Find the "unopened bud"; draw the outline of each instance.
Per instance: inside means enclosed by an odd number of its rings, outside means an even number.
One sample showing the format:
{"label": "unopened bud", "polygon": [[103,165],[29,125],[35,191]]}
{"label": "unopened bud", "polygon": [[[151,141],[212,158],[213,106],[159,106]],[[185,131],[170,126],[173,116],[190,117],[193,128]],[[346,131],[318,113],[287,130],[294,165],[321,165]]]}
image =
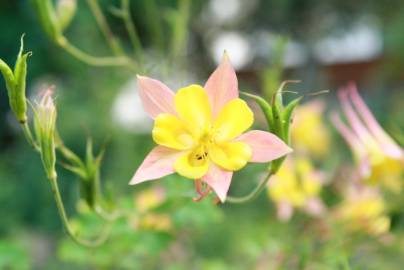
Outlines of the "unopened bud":
{"label": "unopened bud", "polygon": [[9,99],[9,103],[12,110],[16,117],[20,123],[24,123],[27,121],[27,117],[26,112],[27,112],[26,89],[27,61],[27,57],[31,55],[31,52],[23,53],[23,37],[22,35],[20,49],[15,65],[14,71],[3,61],[0,58],[0,70],[5,80]]}
{"label": "unopened bud", "polygon": [[62,31],[68,27],[74,16],[76,12],[77,6],[77,0],[58,0],[56,4],[56,10],[57,20],[59,24],[59,26],[61,30]]}
{"label": "unopened bud", "polygon": [[56,14],[52,0],[32,0],[34,6],[38,15],[38,17],[42,27],[44,30],[52,40],[55,40],[61,36],[61,31]]}
{"label": "unopened bud", "polygon": [[36,105],[34,109],[34,125],[36,137],[40,145],[41,156],[44,168],[46,172],[49,179],[54,179],[56,176],[55,163],[56,165],[55,141],[55,137],[56,117],[57,114],[52,95],[52,91],[48,88],[43,94],[40,101]]}

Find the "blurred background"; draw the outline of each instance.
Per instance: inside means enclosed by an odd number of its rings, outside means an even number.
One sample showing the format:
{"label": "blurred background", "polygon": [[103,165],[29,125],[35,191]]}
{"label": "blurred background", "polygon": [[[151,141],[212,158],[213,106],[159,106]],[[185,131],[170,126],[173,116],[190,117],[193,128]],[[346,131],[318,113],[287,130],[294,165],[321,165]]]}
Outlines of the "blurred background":
{"label": "blurred background", "polygon": [[[207,1],[165,0],[131,0],[129,8],[141,45],[132,51],[131,40],[119,15],[120,1],[98,1],[114,36],[119,39],[123,50],[140,64],[136,68],[118,67],[95,67],[78,60],[59,46],[45,32],[34,8],[34,1],[20,0],[2,0],[0,4],[0,58],[12,66],[18,53],[20,36],[25,32],[25,49],[34,53],[28,60],[27,96],[34,99],[45,85],[54,85],[58,110],[58,128],[65,143],[80,156],[84,156],[87,137],[92,137],[96,152],[106,145],[106,152],[101,171],[103,188],[108,197],[131,213],[129,219],[121,219],[113,225],[111,238],[101,248],[91,249],[79,247],[65,236],[40,159],[24,140],[21,129],[10,111],[4,80],[0,85],[0,269],[299,269],[402,269],[404,246],[404,217],[400,207],[392,207],[390,230],[380,237],[363,233],[347,232],[333,221],[333,213],[320,219],[298,210],[288,221],[278,219],[274,197],[264,191],[255,201],[241,205],[214,205],[209,198],[200,203],[191,202],[194,195],[193,183],[178,176],[169,176],[160,181],[128,187],[129,180],[153,144],[150,134],[152,122],[143,111],[138,97],[135,74],[142,74],[161,80],[173,89],[192,83],[203,84],[220,61],[225,49],[238,74],[240,90],[256,93],[268,99],[284,79],[295,79],[303,82],[286,87],[302,95],[329,89],[327,94],[305,97],[304,102],[318,101],[323,104],[317,114],[328,138],[313,142],[324,146],[309,158],[315,169],[324,172],[324,183],[318,195],[327,210],[336,208],[344,197],[339,188],[346,168],[354,165],[349,149],[331,125],[328,116],[330,111],[338,109],[336,90],[350,81],[355,81],[361,94],[385,130],[399,142],[403,143],[404,106],[404,2],[399,0],[380,1],[302,0],[211,0]],[[71,22],[64,34],[70,42],[85,52],[98,56],[112,55],[87,1],[77,1],[77,9]],[[90,231],[100,229],[100,221],[93,217],[80,198],[78,179],[62,166],[58,166],[59,182],[67,210],[77,227]],[[251,165],[236,174],[229,194],[246,194],[262,177],[263,165]],[[309,138],[317,138],[319,127],[303,129]],[[256,107],[257,126],[265,130],[265,124]],[[293,99],[297,94],[285,93],[285,99]]]}

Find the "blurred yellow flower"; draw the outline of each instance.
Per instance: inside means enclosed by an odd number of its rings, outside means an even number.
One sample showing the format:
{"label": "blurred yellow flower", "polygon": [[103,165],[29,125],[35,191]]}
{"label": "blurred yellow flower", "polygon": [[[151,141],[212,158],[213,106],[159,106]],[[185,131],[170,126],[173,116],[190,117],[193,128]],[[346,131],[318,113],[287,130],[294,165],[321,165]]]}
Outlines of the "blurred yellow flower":
{"label": "blurred yellow flower", "polygon": [[336,212],[339,219],[346,224],[347,228],[352,231],[364,231],[372,235],[379,235],[388,231],[390,226],[390,218],[385,213],[385,203],[383,199],[377,191],[369,188],[357,187],[354,189],[349,191],[347,197],[338,207]]}
{"label": "blurred yellow flower", "polygon": [[143,229],[147,229],[151,230],[167,232],[171,230],[172,226],[171,217],[167,214],[148,213],[139,222],[139,227]]}
{"label": "blurred yellow flower", "polygon": [[163,187],[157,186],[145,190],[135,195],[134,202],[135,207],[138,211],[138,215],[133,217],[131,221],[132,226],[136,229],[143,229],[159,231],[164,231],[166,232],[171,230],[172,226],[171,218],[169,214],[163,213],[154,213],[153,210],[162,205],[166,200],[166,193]]}
{"label": "blurred yellow flower", "polygon": [[319,197],[321,191],[323,179],[323,175],[314,169],[309,159],[307,159],[300,157],[295,158],[297,159],[288,158],[275,176],[272,177],[269,182],[268,195],[277,204],[278,216],[281,220],[287,220],[293,215],[293,208],[301,208],[310,214],[314,215],[318,215],[322,213],[324,209],[324,206]]}
{"label": "blurred yellow flower", "polygon": [[152,209],[157,207],[162,204],[165,200],[166,199],[165,190],[161,187],[154,187],[149,189],[148,189],[141,192],[135,195],[134,203],[136,208],[140,213],[144,213]]}
{"label": "blurred yellow flower", "polygon": [[296,151],[306,153],[318,158],[325,156],[328,153],[330,144],[330,135],[329,131],[325,125],[323,120],[324,108],[324,103],[320,100],[315,100],[302,105],[297,108],[295,113],[294,120],[291,131],[292,140],[292,144]]}

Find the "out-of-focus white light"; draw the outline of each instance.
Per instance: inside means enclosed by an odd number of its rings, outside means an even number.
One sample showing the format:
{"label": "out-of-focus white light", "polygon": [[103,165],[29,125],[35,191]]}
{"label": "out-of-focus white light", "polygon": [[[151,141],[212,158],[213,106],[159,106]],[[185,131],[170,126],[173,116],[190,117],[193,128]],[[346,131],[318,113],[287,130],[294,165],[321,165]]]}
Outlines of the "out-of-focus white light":
{"label": "out-of-focus white light", "polygon": [[303,64],[307,61],[307,55],[302,45],[296,42],[290,41],[289,41],[286,46],[284,54],[284,66],[287,67],[294,67],[299,66]]}
{"label": "out-of-focus white light", "polygon": [[340,36],[331,36],[319,41],[315,47],[315,54],[318,60],[323,63],[346,63],[373,59],[381,54],[383,49],[382,38],[380,31],[376,24],[359,24],[350,31]]}
{"label": "out-of-focus white light", "polygon": [[122,87],[120,94],[116,98],[113,104],[112,111],[112,117],[114,122],[118,124],[121,128],[134,133],[150,133],[152,126],[152,121],[148,115],[144,112],[138,92],[137,83],[135,79],[130,81]]}
{"label": "out-of-focus white light", "polygon": [[232,20],[236,18],[239,14],[241,10],[241,5],[242,7],[240,0],[211,0],[209,4],[209,7],[211,12],[213,16],[217,21],[218,22],[227,22]]}
{"label": "out-of-focus white light", "polygon": [[246,65],[252,58],[251,46],[250,45],[248,39],[239,33],[235,32],[225,32],[217,35],[213,40],[211,47],[211,53],[213,58],[218,65],[220,63],[225,50],[229,54],[231,61],[235,69],[240,69]]}

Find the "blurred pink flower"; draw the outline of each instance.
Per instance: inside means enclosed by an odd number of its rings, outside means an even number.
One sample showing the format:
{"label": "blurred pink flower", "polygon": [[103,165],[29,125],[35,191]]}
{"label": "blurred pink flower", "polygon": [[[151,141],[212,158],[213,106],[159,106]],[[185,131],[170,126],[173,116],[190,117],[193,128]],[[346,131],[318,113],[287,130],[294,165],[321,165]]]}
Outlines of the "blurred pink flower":
{"label": "blurred pink flower", "polygon": [[[159,81],[143,76],[138,76],[140,95],[145,110],[155,121],[153,132],[153,139],[158,144],[145,159],[138,169],[129,184],[136,184],[146,181],[157,179],[175,172],[190,179],[195,179],[198,192],[202,181],[215,191],[220,200],[224,203],[231,181],[233,172],[245,166],[247,162],[268,162],[278,158],[292,151],[283,141],[273,134],[258,130],[253,130],[243,134],[253,123],[253,114],[244,101],[238,98],[238,82],[234,69],[225,53],[222,62],[209,78],[204,87],[193,85],[181,89],[176,93],[172,92],[168,87]],[[210,189],[202,195],[206,196]]]}
{"label": "blurred pink flower", "polygon": [[401,190],[402,184],[402,177],[404,161],[404,156],[403,149],[397,144],[393,140],[383,129],[379,124],[365,103],[359,95],[354,83],[350,83],[348,87],[340,89],[338,93],[342,109],[349,124],[348,126],[342,121],[337,113],[332,114],[331,120],[341,135],[350,147],[353,153],[355,159],[358,164],[358,169],[360,177],[370,184],[380,184],[390,190],[397,192]]}

